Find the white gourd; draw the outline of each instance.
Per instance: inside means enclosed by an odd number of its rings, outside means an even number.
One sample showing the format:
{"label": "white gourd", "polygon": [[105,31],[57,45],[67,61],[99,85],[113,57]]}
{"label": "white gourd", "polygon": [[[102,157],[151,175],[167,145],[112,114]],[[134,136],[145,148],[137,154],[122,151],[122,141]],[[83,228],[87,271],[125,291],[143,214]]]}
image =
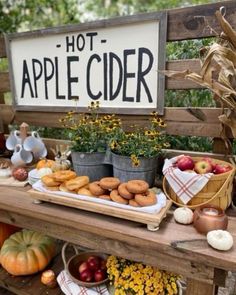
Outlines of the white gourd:
{"label": "white gourd", "polygon": [[223,230],[214,230],[207,233],[207,241],[209,245],[218,250],[225,251],[229,250],[233,245],[233,238],[231,234],[227,231]]}
{"label": "white gourd", "polygon": [[174,212],[174,218],[176,221],[177,222],[183,224],[191,224],[193,221],[193,211],[190,209],[186,207],[179,207],[181,208],[177,208]]}
{"label": "white gourd", "polygon": [[6,168],[4,168],[0,169],[0,178],[6,178],[10,177],[12,173],[10,167]]}
{"label": "white gourd", "polygon": [[44,176],[52,173],[52,169],[50,168],[44,167],[46,168],[40,168],[38,171],[38,177],[41,178]]}

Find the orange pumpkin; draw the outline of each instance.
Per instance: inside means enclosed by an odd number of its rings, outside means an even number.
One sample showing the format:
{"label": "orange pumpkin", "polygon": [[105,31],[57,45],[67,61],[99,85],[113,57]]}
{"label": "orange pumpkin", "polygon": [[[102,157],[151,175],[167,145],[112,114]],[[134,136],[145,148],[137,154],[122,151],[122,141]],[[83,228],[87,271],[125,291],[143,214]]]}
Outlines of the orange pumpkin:
{"label": "orange pumpkin", "polygon": [[36,169],[47,168],[51,168],[52,166],[55,162],[55,161],[48,159],[47,160],[46,158],[41,160],[37,163],[36,168]]}
{"label": "orange pumpkin", "polygon": [[1,248],[3,244],[6,239],[11,235],[16,232],[20,230],[20,228],[19,227],[15,227],[15,226],[3,223],[0,223],[0,246]]}
{"label": "orange pumpkin", "polygon": [[54,239],[53,239],[42,234],[31,230],[23,230],[12,235],[3,243],[0,254],[0,260],[3,268],[9,273],[16,276],[19,275],[26,275],[33,274],[44,269],[49,263],[55,254],[56,247]]}

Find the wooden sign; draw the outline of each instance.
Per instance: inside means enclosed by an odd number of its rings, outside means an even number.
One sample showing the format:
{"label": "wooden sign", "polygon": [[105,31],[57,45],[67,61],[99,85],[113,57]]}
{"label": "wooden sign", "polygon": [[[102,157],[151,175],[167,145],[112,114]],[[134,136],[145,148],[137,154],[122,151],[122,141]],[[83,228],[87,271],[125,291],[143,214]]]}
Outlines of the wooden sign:
{"label": "wooden sign", "polygon": [[99,101],[102,112],[143,114],[155,110],[163,114],[164,100],[164,75],[159,72],[165,68],[166,20],[166,12],[152,13],[133,16],[123,17],[76,25],[72,25],[29,32],[10,34],[6,35],[7,52],[10,63],[11,86],[16,110],[63,111],[76,107],[80,110],[86,108],[93,101]]}

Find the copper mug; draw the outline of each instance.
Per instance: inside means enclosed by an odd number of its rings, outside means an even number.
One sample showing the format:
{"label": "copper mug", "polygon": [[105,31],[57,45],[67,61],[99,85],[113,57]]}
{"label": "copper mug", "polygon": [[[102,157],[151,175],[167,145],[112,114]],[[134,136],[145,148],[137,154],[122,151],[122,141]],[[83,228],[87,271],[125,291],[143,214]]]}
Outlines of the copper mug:
{"label": "copper mug", "polygon": [[193,219],[193,222],[194,226],[199,233],[206,234],[210,231],[219,229],[226,230],[228,225],[228,218],[224,211],[219,207],[212,205],[207,205],[199,207],[194,211]]}

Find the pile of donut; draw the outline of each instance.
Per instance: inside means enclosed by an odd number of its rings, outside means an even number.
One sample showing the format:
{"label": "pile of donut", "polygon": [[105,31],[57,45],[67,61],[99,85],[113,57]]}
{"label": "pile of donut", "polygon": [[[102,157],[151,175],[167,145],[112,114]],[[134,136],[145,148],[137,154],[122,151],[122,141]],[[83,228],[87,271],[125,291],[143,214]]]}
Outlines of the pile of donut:
{"label": "pile of donut", "polygon": [[75,172],[70,170],[58,171],[48,175],[43,176],[41,180],[45,187],[47,189],[51,191],[60,191],[79,194],[116,202],[121,204],[130,205],[136,207],[150,206],[156,204],[157,202],[156,194],[153,191],[149,190],[149,186],[147,182],[143,180],[132,180],[125,182],[121,183],[119,179],[115,177],[104,177],[99,181],[89,182],[89,176],[77,176]]}

